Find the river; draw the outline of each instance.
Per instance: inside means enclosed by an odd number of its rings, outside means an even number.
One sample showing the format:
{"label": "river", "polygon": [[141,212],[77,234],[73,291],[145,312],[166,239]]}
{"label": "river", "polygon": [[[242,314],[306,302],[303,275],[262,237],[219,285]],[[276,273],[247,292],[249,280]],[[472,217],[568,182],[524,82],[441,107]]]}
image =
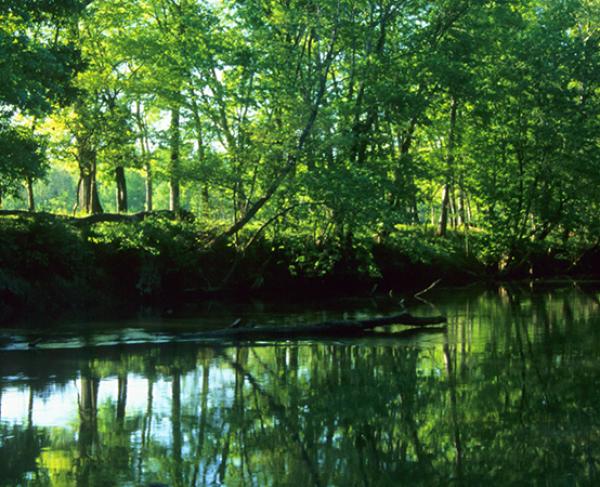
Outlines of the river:
{"label": "river", "polygon": [[290,306],[253,303],[241,306],[214,302],[186,316],[145,317],[110,323],[69,323],[45,333],[33,331],[41,340],[33,349],[26,345],[33,337],[6,330],[0,342],[0,486],[140,486],[159,483],[171,486],[229,485],[234,486],[557,485],[591,485],[600,481],[600,303],[595,288],[570,284],[561,286],[437,289],[424,296],[429,302],[409,302],[411,311],[419,315],[444,314],[448,317],[447,331],[399,338],[375,336],[357,339],[252,343],[201,342],[190,332],[227,325],[237,317],[258,323],[286,324],[387,314],[399,310],[393,297]]}

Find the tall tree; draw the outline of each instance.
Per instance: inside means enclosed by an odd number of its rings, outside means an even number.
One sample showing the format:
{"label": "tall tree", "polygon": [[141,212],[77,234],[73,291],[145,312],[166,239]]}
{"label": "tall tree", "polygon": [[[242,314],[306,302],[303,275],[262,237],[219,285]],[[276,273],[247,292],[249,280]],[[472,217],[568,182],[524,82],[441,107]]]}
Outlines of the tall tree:
{"label": "tall tree", "polygon": [[19,182],[36,180],[45,173],[44,143],[21,123],[17,123],[15,117],[19,115],[26,116],[43,117],[50,112],[54,104],[66,103],[74,94],[72,78],[81,66],[77,49],[62,34],[66,22],[88,3],[83,0],[61,0],[54,2],[34,0],[26,2],[0,2],[0,150],[3,154],[0,160],[0,195],[19,191]]}

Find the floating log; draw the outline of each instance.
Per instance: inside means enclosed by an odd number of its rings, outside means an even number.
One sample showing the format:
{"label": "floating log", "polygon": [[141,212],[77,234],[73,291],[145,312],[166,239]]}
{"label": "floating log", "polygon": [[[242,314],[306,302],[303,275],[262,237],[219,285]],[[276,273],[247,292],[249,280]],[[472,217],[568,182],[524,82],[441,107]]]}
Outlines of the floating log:
{"label": "floating log", "polygon": [[[368,337],[382,339],[408,338],[422,333],[438,333],[446,330],[446,320],[445,316],[423,317],[416,317],[408,313],[402,313],[397,315],[361,320],[350,320],[332,321],[292,326],[271,325],[267,326],[252,326],[239,319],[234,322],[232,327],[208,331],[201,331],[188,333],[160,334],[141,342],[139,338],[128,340],[125,336],[108,342],[80,343],[81,339],[76,336],[34,336],[4,339],[0,336],[0,350],[24,351],[22,350],[40,351],[48,349],[58,350],[62,348],[83,349],[104,347],[142,346],[193,342],[214,345],[224,341],[279,341],[309,339],[336,339]],[[405,325],[411,327],[400,331],[374,331],[378,327],[385,327],[393,325]]]}
{"label": "floating log", "polygon": [[[331,338],[356,337],[374,334],[374,328],[395,325],[403,325],[422,328],[446,323],[447,319],[443,316],[425,317],[417,317],[407,313],[396,314],[396,315],[358,320],[329,321],[311,324],[291,326],[278,326],[274,325],[253,327],[249,326],[239,326],[216,330],[192,335],[199,339],[214,339],[255,340],[287,340],[324,337]],[[392,333],[385,333],[381,336],[389,337],[395,335]],[[444,329],[437,326],[436,330]]]}

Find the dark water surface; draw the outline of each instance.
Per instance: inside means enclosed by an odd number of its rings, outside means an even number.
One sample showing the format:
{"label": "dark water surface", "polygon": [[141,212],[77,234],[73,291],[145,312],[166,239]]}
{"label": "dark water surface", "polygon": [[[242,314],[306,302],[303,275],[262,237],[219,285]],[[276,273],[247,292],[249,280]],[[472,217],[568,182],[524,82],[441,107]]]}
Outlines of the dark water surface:
{"label": "dark water surface", "polygon": [[574,286],[557,288],[436,291],[426,296],[437,308],[422,304],[414,308],[415,314],[447,314],[449,321],[447,332],[414,337],[242,344],[196,342],[189,333],[230,323],[237,316],[265,323],[289,323],[342,317],[344,308],[349,316],[374,315],[396,311],[387,303],[368,301],[339,303],[335,306],[288,309],[213,307],[195,318],[160,320],[151,319],[92,325],[70,325],[45,336],[34,350],[27,349],[27,338],[5,333],[0,342],[0,485],[107,486],[142,486],[156,481],[172,486],[227,485],[286,486],[459,485],[598,485],[600,462],[600,304],[597,291]]}

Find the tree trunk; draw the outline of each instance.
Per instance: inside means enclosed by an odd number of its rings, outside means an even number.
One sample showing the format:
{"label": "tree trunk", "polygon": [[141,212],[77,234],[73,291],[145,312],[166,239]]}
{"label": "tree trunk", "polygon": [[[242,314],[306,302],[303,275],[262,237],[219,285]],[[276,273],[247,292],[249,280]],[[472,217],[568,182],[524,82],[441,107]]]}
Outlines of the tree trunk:
{"label": "tree trunk", "polygon": [[452,228],[456,230],[458,225],[458,211],[456,194],[455,190],[454,185],[451,186],[450,203],[450,211],[452,226]]}
{"label": "tree trunk", "polygon": [[152,169],[150,161],[150,150],[148,142],[148,136],[146,124],[143,118],[141,104],[139,100],[136,103],[136,108],[135,115],[139,132],[140,152],[146,177],[145,178],[145,211],[150,212],[153,210],[153,190]]}
{"label": "tree trunk", "polygon": [[170,156],[169,175],[169,182],[170,194],[169,207],[170,211],[177,212],[180,208],[180,190],[179,183],[180,161],[180,147],[181,143],[180,134],[180,109],[177,105],[171,112],[170,139],[170,148],[171,152]]}
{"label": "tree trunk", "polygon": [[202,189],[202,213],[205,218],[209,218],[210,216],[210,202],[209,189],[208,184],[204,183]]}
{"label": "tree trunk", "polygon": [[456,129],[457,108],[458,104],[456,97],[453,96],[451,100],[450,121],[450,126],[448,138],[448,144],[446,164],[446,180],[443,191],[442,199],[441,212],[438,231],[438,236],[445,236],[447,232],[448,220],[448,215],[450,203],[450,195],[452,191],[452,187],[454,166],[454,157]]}
{"label": "tree trunk", "polygon": [[448,217],[448,210],[450,198],[449,196],[450,190],[448,183],[446,183],[443,188],[442,199],[441,211],[439,223],[438,234],[440,236],[445,236],[447,231]]}
{"label": "tree trunk", "polygon": [[145,183],[145,211],[149,212],[153,211],[153,189],[152,170],[150,162],[145,162],[144,166],[146,174]]}
{"label": "tree trunk", "polygon": [[33,212],[35,211],[35,203],[33,186],[33,182],[32,178],[28,176],[26,179],[26,186],[28,201],[28,211]]}
{"label": "tree trunk", "polygon": [[465,193],[462,186],[462,179],[460,183],[458,199],[458,221],[460,225],[464,227],[468,226],[467,214],[466,209],[466,202]]}
{"label": "tree trunk", "polygon": [[128,202],[126,180],[125,174],[125,170],[123,166],[119,166],[115,168],[115,179],[117,187],[116,192],[116,205],[118,213],[126,213],[128,210]]}
{"label": "tree trunk", "polygon": [[78,206],[79,210],[87,214],[103,213],[97,190],[96,177],[96,151],[88,145],[87,141],[81,141],[78,145],[78,158],[80,174],[80,181],[78,185]]}
{"label": "tree trunk", "polygon": [[414,192],[411,195],[411,209],[410,207],[413,222],[415,225],[419,225],[420,223],[419,213],[418,206],[416,191],[412,191]]}
{"label": "tree trunk", "polygon": [[90,214],[90,174],[84,173],[80,165],[80,177],[78,185],[77,196],[78,203],[75,207],[86,214]]}
{"label": "tree trunk", "polygon": [[395,207],[400,209],[401,203],[406,202],[400,195],[410,190],[408,197],[408,214],[411,216],[413,223],[419,224],[417,201],[417,190],[411,166],[413,163],[411,159],[410,152],[411,147],[414,140],[414,134],[417,124],[417,118],[413,117],[407,130],[397,134],[397,142],[399,149],[398,161],[394,171],[394,182],[395,188],[392,200]]}
{"label": "tree trunk", "polygon": [[103,213],[103,209],[101,205],[99,197],[97,188],[96,175],[96,154],[94,150],[94,155],[93,159],[92,170],[90,181],[91,188],[90,189],[90,195],[91,199],[90,206],[91,213],[94,214]]}
{"label": "tree trunk", "polygon": [[[199,109],[196,102],[195,95],[192,89],[190,98],[196,133],[197,153],[197,158],[199,166],[202,167],[205,162],[205,150],[203,129]],[[201,194],[202,204],[202,213],[205,218],[210,217],[210,210],[209,187],[208,183],[205,180],[202,184]]]}

